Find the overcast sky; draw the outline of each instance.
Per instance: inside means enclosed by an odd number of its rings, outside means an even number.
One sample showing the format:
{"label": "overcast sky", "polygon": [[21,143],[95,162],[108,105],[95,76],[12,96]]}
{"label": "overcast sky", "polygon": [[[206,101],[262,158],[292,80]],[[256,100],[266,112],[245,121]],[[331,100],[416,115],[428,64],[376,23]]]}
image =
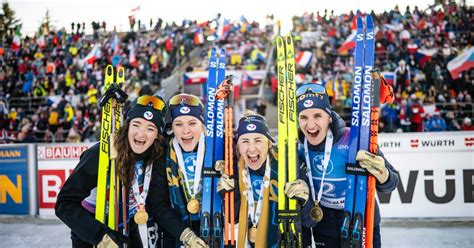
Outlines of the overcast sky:
{"label": "overcast sky", "polygon": [[[23,35],[32,33],[37,30],[48,8],[52,19],[52,24],[57,28],[66,27],[69,31],[71,22],[86,22],[86,32],[91,32],[90,22],[95,21],[106,21],[109,30],[115,25],[119,31],[129,31],[128,18],[133,8],[140,6],[140,11],[136,12],[136,16],[148,25],[150,18],[153,18],[155,23],[159,16],[165,21],[180,21],[184,19],[195,19],[201,22],[215,17],[217,13],[221,13],[225,18],[236,19],[243,15],[250,20],[256,20],[264,24],[266,14],[273,14],[282,20],[283,30],[288,29],[291,25],[291,15],[300,15],[305,12],[324,12],[324,9],[333,10],[337,13],[347,13],[351,10],[358,10],[368,12],[373,9],[376,13],[392,9],[397,3],[403,12],[407,4],[414,6],[415,2],[422,9],[426,8],[433,0],[325,0],[234,0],[230,1],[206,0],[8,0],[10,6],[15,10],[17,18],[21,19],[23,26]],[[468,0],[467,3],[474,1]]]}

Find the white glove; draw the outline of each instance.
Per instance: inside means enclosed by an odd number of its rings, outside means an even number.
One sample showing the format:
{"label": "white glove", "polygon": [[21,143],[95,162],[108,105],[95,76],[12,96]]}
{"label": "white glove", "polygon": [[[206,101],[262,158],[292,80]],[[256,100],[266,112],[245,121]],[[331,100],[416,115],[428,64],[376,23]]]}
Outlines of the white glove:
{"label": "white glove", "polygon": [[296,181],[286,183],[284,188],[284,192],[289,198],[298,200],[303,201],[303,205],[306,204],[306,203],[309,198],[309,188],[305,181],[304,181],[300,179],[294,180]]}
{"label": "white glove", "polygon": [[105,234],[103,237],[103,238],[97,246],[97,248],[118,248],[119,246],[112,240],[108,234]]}
{"label": "white glove", "polygon": [[184,246],[187,248],[209,248],[209,246],[201,239],[189,228],[189,227],[185,229],[180,236],[180,241],[183,242]]}
{"label": "white glove", "polygon": [[388,169],[385,166],[385,162],[383,158],[381,157],[364,150],[359,150],[357,154],[356,159],[359,163],[361,167],[367,169],[367,171],[377,178],[378,182],[381,184],[385,183],[388,179],[389,175]]}
{"label": "white glove", "polygon": [[223,174],[220,178],[218,182],[217,189],[218,192],[228,192],[233,191],[233,190],[235,186],[235,181],[234,179],[229,177],[229,175],[225,174]]}

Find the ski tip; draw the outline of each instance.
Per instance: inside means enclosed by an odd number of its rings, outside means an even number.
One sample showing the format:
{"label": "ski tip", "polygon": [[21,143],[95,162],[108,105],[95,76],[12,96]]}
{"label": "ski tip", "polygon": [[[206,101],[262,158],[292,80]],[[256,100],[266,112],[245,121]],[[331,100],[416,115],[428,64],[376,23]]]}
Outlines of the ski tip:
{"label": "ski tip", "polygon": [[211,51],[211,55],[216,55],[217,53],[217,48],[215,47],[213,47]]}
{"label": "ski tip", "polygon": [[357,18],[357,26],[358,30],[359,28],[363,29],[363,21],[361,17],[359,15]]}
{"label": "ski tip", "polygon": [[366,17],[367,28],[368,27],[373,27],[373,20],[371,15],[369,13]]}
{"label": "ski tip", "polygon": [[225,48],[222,48],[220,51],[220,55],[223,56],[221,55],[225,55],[226,51]]}
{"label": "ski tip", "polygon": [[293,43],[291,34],[287,34],[285,38],[286,38],[286,44],[288,45],[292,45],[292,43]]}
{"label": "ski tip", "polygon": [[276,40],[277,45],[278,47],[282,47],[283,45],[283,38],[280,36],[278,36]]}

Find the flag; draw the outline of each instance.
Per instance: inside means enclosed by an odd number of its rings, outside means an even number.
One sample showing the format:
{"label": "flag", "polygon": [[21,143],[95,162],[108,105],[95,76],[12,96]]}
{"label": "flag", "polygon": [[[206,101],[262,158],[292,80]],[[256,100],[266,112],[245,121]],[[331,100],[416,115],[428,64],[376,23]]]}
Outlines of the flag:
{"label": "flag", "polygon": [[112,55],[115,55],[113,56],[120,54],[120,40],[117,35],[118,34],[114,34],[112,41],[110,45],[110,49],[112,50]]}
{"label": "flag", "polygon": [[452,78],[455,79],[459,78],[461,72],[468,70],[474,67],[474,47],[470,47],[469,49],[464,49],[462,53],[452,60],[447,64],[447,69],[448,69],[450,73]]}
{"label": "flag", "polygon": [[382,76],[389,85],[394,86],[396,83],[396,74],[397,73],[393,72],[383,71],[385,72],[381,72],[381,74]]}
{"label": "flag", "polygon": [[304,68],[305,68],[310,64],[313,57],[313,53],[309,51],[302,51],[297,54],[295,61],[297,64],[298,65]]}
{"label": "flag", "polygon": [[13,38],[11,47],[13,51],[17,52],[21,45],[21,37],[20,28],[17,28],[15,34]]}
{"label": "flag", "polygon": [[42,34],[37,38],[36,42],[37,44],[40,48],[40,49],[44,49],[45,47],[45,39],[43,34]]}
{"label": "flag", "polygon": [[352,30],[352,32],[346,39],[338,49],[339,53],[343,53],[349,50],[354,48],[356,44],[356,36],[357,32],[356,30]]}
{"label": "flag", "polygon": [[89,54],[82,60],[88,64],[93,64],[101,55],[100,46],[99,44],[95,44],[91,51],[90,50]]}
{"label": "flag", "polygon": [[131,12],[135,12],[140,10],[140,5],[136,7],[132,9],[131,8]]}
{"label": "flag", "polygon": [[184,73],[183,78],[184,85],[185,84],[187,85],[192,84],[203,84],[207,82],[208,72],[206,71],[191,71],[193,72],[188,72]]}
{"label": "flag", "polygon": [[263,70],[248,70],[243,72],[242,83],[242,87],[244,88],[256,86],[260,84],[263,80],[265,76],[265,71]]}
{"label": "flag", "polygon": [[194,34],[194,44],[197,45],[202,44],[204,43],[204,39],[203,30],[202,28],[198,28],[196,32]]}
{"label": "flag", "polygon": [[418,49],[415,53],[415,58],[420,66],[420,67],[424,67],[425,63],[429,61],[432,57],[438,50],[436,49]]}
{"label": "flag", "polygon": [[131,43],[131,45],[130,43],[128,47],[129,49],[129,64],[133,67],[138,67],[138,63],[136,59],[136,54],[135,47],[133,43]]}
{"label": "flag", "polygon": [[219,20],[217,30],[216,29],[217,33],[216,34],[219,39],[223,39],[225,38],[227,34],[230,30],[232,26],[229,19],[228,19],[223,18]]}

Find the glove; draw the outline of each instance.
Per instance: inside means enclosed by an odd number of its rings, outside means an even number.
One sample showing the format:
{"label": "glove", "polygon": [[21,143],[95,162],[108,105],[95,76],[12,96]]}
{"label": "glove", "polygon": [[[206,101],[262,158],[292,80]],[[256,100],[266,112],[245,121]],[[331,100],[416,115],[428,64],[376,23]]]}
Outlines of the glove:
{"label": "glove", "polygon": [[209,248],[209,246],[201,239],[200,239],[189,227],[185,229],[180,236],[180,240],[184,245],[187,248]]}
{"label": "glove", "polygon": [[367,171],[377,178],[378,182],[381,184],[385,183],[388,179],[389,175],[388,169],[385,166],[385,162],[383,158],[381,157],[364,150],[359,150],[357,154],[356,159],[359,163],[361,167],[367,169]]}
{"label": "glove", "polygon": [[100,243],[96,246],[99,248],[113,248],[121,246],[123,246],[123,244],[129,243],[129,238],[121,233],[117,231],[115,231],[104,225],[102,227],[103,231],[104,230],[105,234],[102,239]]}
{"label": "glove", "polygon": [[286,183],[284,188],[284,192],[289,198],[299,200],[303,202],[303,205],[305,205],[309,198],[309,188],[305,181],[299,179],[292,182],[288,182]]}
{"label": "glove", "polygon": [[230,175],[225,174],[225,161],[223,160],[217,160],[215,164],[215,170],[219,172],[222,176],[220,178],[218,182],[217,189],[218,194],[222,195],[221,194],[232,191],[234,189],[235,185],[234,179],[229,176]]}
{"label": "glove", "polygon": [[229,177],[229,175],[225,174],[223,174],[220,178],[217,185],[217,190],[219,194],[227,192],[233,191],[234,187],[235,187],[235,183],[234,179]]}

